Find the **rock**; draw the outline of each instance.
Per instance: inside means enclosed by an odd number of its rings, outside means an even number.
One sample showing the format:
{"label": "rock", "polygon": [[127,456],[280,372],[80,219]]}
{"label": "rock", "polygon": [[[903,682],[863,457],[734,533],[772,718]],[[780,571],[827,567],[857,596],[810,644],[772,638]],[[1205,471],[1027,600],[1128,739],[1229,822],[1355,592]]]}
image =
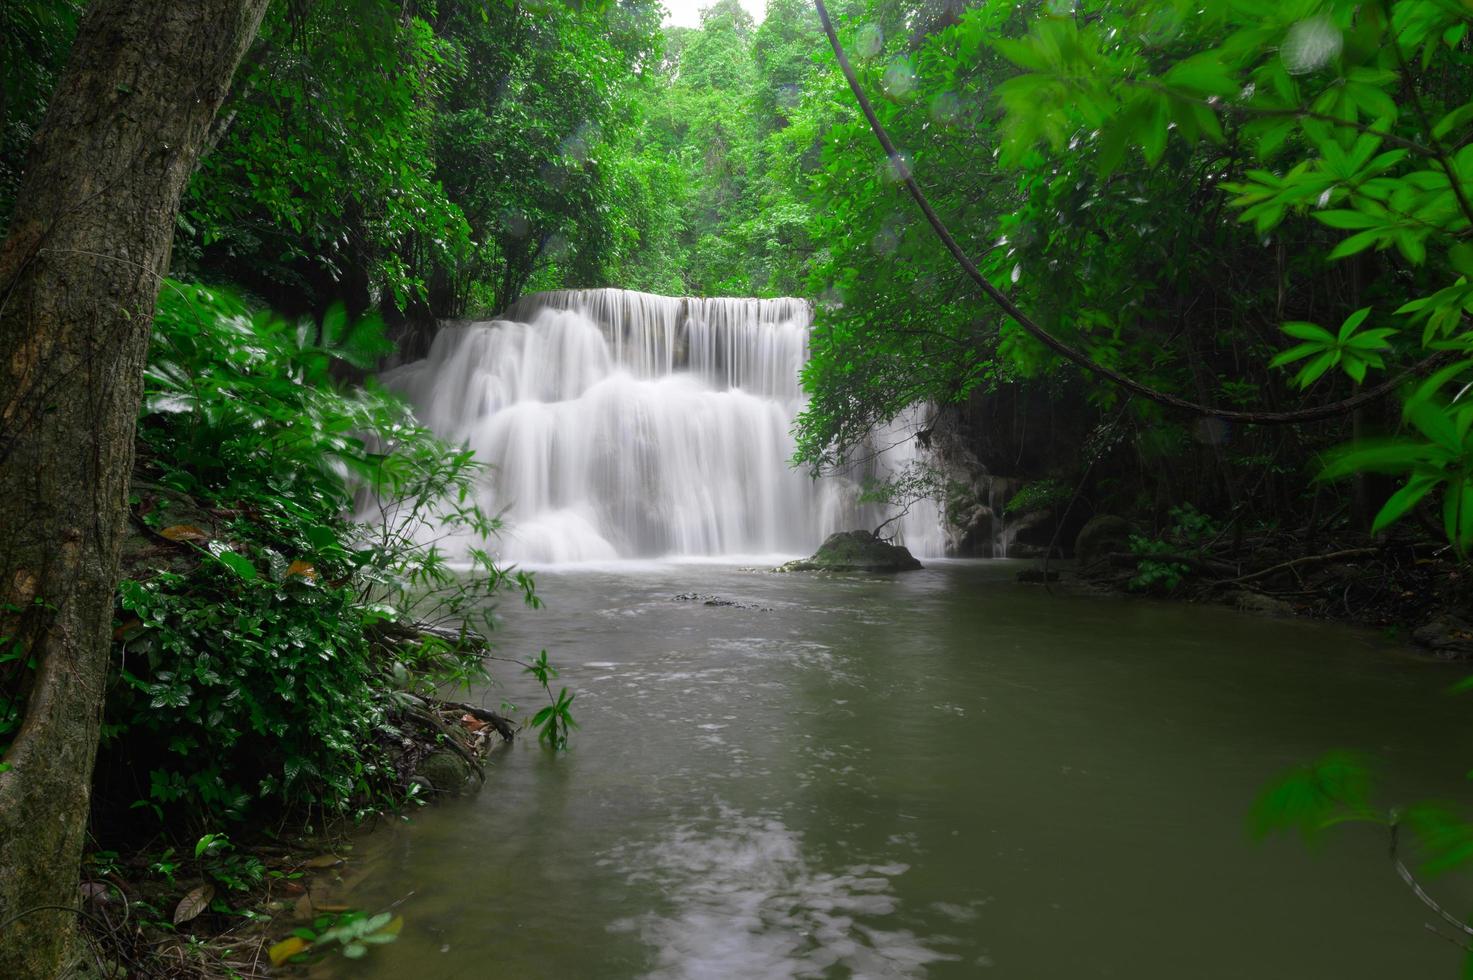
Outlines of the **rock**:
{"label": "rock", "polygon": [[1005,513],[999,534],[1005,541],[1004,556],[1010,558],[1042,558],[1048,553],[1058,523],[1054,511],[1049,507],[1020,512]]}
{"label": "rock", "polygon": [[1437,656],[1444,659],[1473,659],[1473,625],[1453,614],[1443,614],[1435,617],[1414,631],[1412,637],[1418,643],[1428,648]]}
{"label": "rock", "polygon": [[428,781],[432,788],[438,792],[450,795],[458,795],[466,789],[472,778],[471,767],[458,755],[451,752],[437,751],[426,756],[419,765],[415,775]]}
{"label": "rock", "polygon": [[682,593],[673,597],[674,601],[689,602],[699,602],[706,606],[723,607],[770,612],[771,608],[754,604],[728,599],[712,594],[690,593]]}
{"label": "rock", "polygon": [[1080,569],[1085,569],[1106,559],[1111,553],[1127,551],[1134,527],[1127,519],[1118,516],[1105,514],[1093,517],[1081,529],[1075,540],[1074,555]]}
{"label": "rock", "polygon": [[989,506],[974,499],[961,499],[955,496],[946,503],[946,554],[966,557],[992,557],[995,545],[995,515]]}
{"label": "rock", "polygon": [[1291,616],[1298,615],[1295,607],[1286,601],[1270,596],[1241,589],[1232,596],[1233,605],[1239,610],[1273,616]]}
{"label": "rock", "polygon": [[832,534],[810,558],[789,562],[779,567],[778,571],[835,571],[894,572],[919,569],[923,567],[905,548],[877,538],[872,532],[860,529]]}

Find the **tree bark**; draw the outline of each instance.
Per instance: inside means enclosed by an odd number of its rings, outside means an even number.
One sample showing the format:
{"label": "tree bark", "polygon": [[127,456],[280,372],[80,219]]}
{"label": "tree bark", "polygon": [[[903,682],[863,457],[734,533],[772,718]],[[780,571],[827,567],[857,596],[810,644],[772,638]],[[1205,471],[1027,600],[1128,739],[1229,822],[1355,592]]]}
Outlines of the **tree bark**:
{"label": "tree bark", "polygon": [[0,976],[22,980],[62,976],[75,931],[75,915],[41,906],[74,906],[97,744],[134,433],[155,300],[168,260],[180,197],[240,59],[258,28],[268,0],[97,0],[90,4],[43,124],[33,145],[7,237],[0,247],[0,651],[23,655],[0,666],[0,698],[22,706],[21,724],[4,753],[0,784]]}

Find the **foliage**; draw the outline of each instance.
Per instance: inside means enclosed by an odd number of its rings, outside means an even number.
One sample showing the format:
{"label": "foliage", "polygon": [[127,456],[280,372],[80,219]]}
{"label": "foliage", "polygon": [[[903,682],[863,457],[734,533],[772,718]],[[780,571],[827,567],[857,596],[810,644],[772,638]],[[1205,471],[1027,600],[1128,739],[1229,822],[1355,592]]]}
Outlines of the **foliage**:
{"label": "foliage", "polygon": [[633,199],[643,215],[641,239],[612,269],[621,285],[699,295],[783,295],[800,290],[801,263],[810,248],[810,207],[799,194],[805,176],[796,158],[806,147],[802,134],[790,131],[811,73],[811,11],[798,0],[769,2],[763,24],[756,26],[737,0],[720,0],[704,10],[699,29],[668,28],[663,61],[642,79],[640,96],[646,107],[625,154]]}
{"label": "foliage", "polygon": [[0,229],[7,225],[18,189],[26,151],[39,127],[74,36],[83,5],[79,0],[33,0],[25,3],[0,4]]}
{"label": "foliage", "polygon": [[535,279],[542,285],[600,285],[604,274],[660,216],[626,208],[622,197],[632,182],[657,176],[622,167],[613,159],[634,123],[633,87],[642,68],[657,53],[657,6],[645,0],[573,4],[562,0],[490,5],[450,0],[409,8],[387,0],[354,0],[341,4],[273,5],[216,126],[213,146],[185,195],[176,252],[178,272],[232,279],[291,309],[320,311],[341,296],[357,311],[376,305],[395,318],[458,315],[477,304],[499,311]]}
{"label": "foliage", "polygon": [[1171,523],[1161,538],[1151,538],[1137,534],[1131,535],[1129,542],[1130,551],[1138,557],[1136,574],[1128,581],[1128,588],[1141,591],[1174,592],[1190,569],[1188,565],[1171,557],[1202,550],[1219,534],[1220,529],[1211,517],[1202,513],[1190,504],[1183,504],[1170,510]]}
{"label": "foliage", "polygon": [[273,965],[279,967],[286,963],[308,963],[320,958],[322,954],[336,948],[348,959],[359,959],[366,955],[370,947],[395,941],[403,923],[403,918],[384,911],[373,916],[355,909],[333,915],[319,916],[310,925],[296,928],[288,939],[274,945],[268,952]]}
{"label": "foliage", "polygon": [[[1390,446],[1363,447],[1340,455],[1329,476],[1375,467],[1412,472],[1410,479],[1378,516],[1378,528],[1398,519],[1435,487],[1443,492],[1446,534],[1462,553],[1473,538],[1473,522],[1464,518],[1473,499],[1465,446],[1465,407],[1456,403],[1473,377],[1473,333],[1466,318],[1473,253],[1462,239],[1473,225],[1470,187],[1473,183],[1473,107],[1462,84],[1468,70],[1468,10],[1433,0],[1404,0],[1366,5],[1339,0],[1321,0],[1286,7],[1260,1],[1215,7],[1205,16],[1174,21],[1171,43],[1151,47],[1134,28],[1150,17],[1176,17],[1183,9],[1167,3],[1102,8],[1099,20],[1084,26],[1068,18],[1039,18],[1022,39],[999,41],[997,47],[1023,71],[999,87],[1009,159],[1024,161],[1041,142],[1057,150],[1073,139],[1094,145],[1097,169],[1107,174],[1127,165],[1126,151],[1138,148],[1146,165],[1156,165],[1176,140],[1199,154],[1216,153],[1219,168],[1245,158],[1259,164],[1217,184],[1257,235],[1272,235],[1293,221],[1330,229],[1322,260],[1367,269],[1372,248],[1384,282],[1372,281],[1378,302],[1355,309],[1335,335],[1309,322],[1285,322],[1283,330],[1303,342],[1275,357],[1275,365],[1310,358],[1296,379],[1305,387],[1337,364],[1357,383],[1391,359],[1449,351],[1456,360],[1425,381],[1406,411],[1416,430]],[[1420,351],[1392,341],[1421,321]],[[1359,330],[1373,312],[1383,327]]]}
{"label": "foliage", "polygon": [[[161,547],[193,556],[182,563],[145,562],[122,587],[117,673],[107,709],[107,750],[137,774],[135,794],[161,819],[186,813],[197,819],[241,818],[262,805],[313,804],[331,811],[379,800],[395,783],[380,741],[392,728],[395,691],[407,675],[466,683],[482,677],[480,633],[490,630],[494,597],[509,589],[536,605],[531,578],[496,567],[483,549],[472,549],[473,575],[451,570],[433,535],[461,531],[484,539],[499,526],[474,505],[478,468],[468,451],[447,447],[418,425],[401,402],[374,387],[348,389],[334,380],[334,364],[367,365],[383,350],[382,325],[374,319],[351,321],[337,308],[318,325],[250,311],[226,292],[170,283],[161,296],[139,433],[142,462],[135,488],[140,522]],[[411,644],[383,642],[383,627],[396,622],[425,625],[459,624],[462,632]]]}
{"label": "foliage", "polygon": [[1061,505],[1067,504],[1072,494],[1071,488],[1058,479],[1045,478],[1024,484],[1008,498],[1004,506],[1005,513],[1020,514],[1030,511],[1055,508]]}

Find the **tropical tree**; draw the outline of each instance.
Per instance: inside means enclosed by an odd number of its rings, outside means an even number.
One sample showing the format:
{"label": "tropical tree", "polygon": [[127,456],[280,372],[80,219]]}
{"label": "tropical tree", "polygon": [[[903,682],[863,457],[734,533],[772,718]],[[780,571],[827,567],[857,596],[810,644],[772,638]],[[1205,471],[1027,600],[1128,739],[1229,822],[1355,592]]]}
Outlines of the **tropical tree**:
{"label": "tropical tree", "polygon": [[152,310],[169,254],[179,202],[234,73],[262,18],[267,0],[208,0],[184,5],[98,0],[90,4],[31,150],[0,258],[0,496],[0,659],[6,711],[19,715],[19,728],[6,734],[0,781],[0,974],[23,979],[59,976],[68,949],[110,641],[114,592]]}

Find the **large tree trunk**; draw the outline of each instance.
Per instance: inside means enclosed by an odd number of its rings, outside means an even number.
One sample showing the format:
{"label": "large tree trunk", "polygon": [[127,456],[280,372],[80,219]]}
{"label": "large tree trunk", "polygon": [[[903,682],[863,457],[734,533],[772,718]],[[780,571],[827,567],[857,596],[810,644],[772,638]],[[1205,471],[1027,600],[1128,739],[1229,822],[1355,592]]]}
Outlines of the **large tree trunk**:
{"label": "large tree trunk", "polygon": [[4,757],[0,796],[0,976],[17,979],[58,977],[74,931],[75,915],[44,906],[74,906],[111,634],[111,614],[150,324],[161,276],[166,270],[179,200],[238,62],[257,31],[268,0],[93,0],[80,26],[71,56],[29,157],[27,170],[0,257],[0,652],[18,647],[27,658],[0,665],[0,693],[23,702],[23,721]]}

